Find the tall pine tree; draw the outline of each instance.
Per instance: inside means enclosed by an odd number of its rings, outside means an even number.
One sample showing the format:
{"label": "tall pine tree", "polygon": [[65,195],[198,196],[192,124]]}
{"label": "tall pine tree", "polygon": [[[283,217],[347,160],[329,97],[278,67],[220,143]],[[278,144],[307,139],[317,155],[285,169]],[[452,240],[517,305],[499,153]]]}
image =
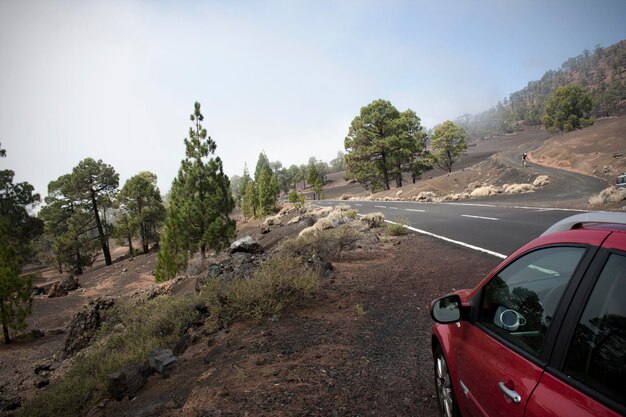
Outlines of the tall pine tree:
{"label": "tall pine tree", "polygon": [[215,153],[216,145],[202,125],[203,117],[200,102],[195,102],[194,112],[190,117],[192,123],[188,137],[184,140],[186,148],[186,156],[172,185],[169,210],[165,223],[164,236],[158,258],[156,275],[158,280],[170,279],[181,269],[186,266],[189,256],[199,250],[203,258],[210,249],[218,250],[228,245],[235,234],[235,223],[229,216],[235,204],[231,191],[228,177],[224,174],[221,158],[210,156]]}

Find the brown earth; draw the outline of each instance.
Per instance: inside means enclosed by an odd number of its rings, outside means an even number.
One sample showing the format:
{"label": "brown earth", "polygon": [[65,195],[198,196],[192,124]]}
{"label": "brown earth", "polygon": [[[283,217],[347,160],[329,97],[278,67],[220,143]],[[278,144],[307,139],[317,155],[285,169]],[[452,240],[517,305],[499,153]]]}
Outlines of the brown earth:
{"label": "brown earth", "polygon": [[[261,324],[240,323],[191,347],[182,355],[180,364],[166,380],[154,376],[134,400],[108,401],[99,412],[107,416],[347,416],[364,415],[389,416],[437,416],[429,335],[431,323],[428,309],[431,300],[455,288],[474,286],[500,260],[418,235],[389,238],[379,229],[376,233],[384,242],[343,253],[335,265],[334,278],[326,280],[311,307],[273,318]],[[433,264],[431,259],[440,259],[441,263]]]}
{"label": "brown earth", "polygon": [[583,130],[579,130],[561,135],[556,135],[545,141],[543,145],[531,153],[530,157],[538,163],[586,175],[592,175],[613,182],[618,174],[626,172],[626,117],[598,119],[592,127]]}

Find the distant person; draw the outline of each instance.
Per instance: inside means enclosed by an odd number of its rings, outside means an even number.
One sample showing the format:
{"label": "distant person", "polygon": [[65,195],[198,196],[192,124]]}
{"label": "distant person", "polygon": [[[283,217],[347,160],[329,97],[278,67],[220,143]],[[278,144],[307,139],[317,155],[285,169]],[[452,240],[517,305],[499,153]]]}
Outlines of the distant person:
{"label": "distant person", "polygon": [[527,153],[523,153],[522,158],[522,159],[521,163],[522,167],[526,167],[527,155]]}

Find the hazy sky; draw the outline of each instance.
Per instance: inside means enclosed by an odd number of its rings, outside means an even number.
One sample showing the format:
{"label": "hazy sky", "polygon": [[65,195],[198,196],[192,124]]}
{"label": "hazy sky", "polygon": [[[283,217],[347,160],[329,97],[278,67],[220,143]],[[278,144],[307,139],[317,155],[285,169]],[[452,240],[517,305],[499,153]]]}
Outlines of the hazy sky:
{"label": "hazy sky", "polygon": [[157,173],[162,193],[168,190],[184,155],[184,145],[194,101],[201,101],[207,130],[216,142],[227,175],[241,175],[245,162],[253,172],[260,151],[265,150],[269,159],[281,161],[285,165],[305,163],[311,155],[329,162],[342,148],[349,124],[363,106],[378,98],[388,99],[401,111],[411,107],[427,128],[465,113],[478,113],[586,49],[609,45],[626,38],[626,1],[523,0],[397,1],[56,1],[0,0],[0,140],[9,157],[0,159],[0,168],[15,169],[17,181],[30,181],[44,197],[48,182],[70,171],[82,158],[103,159],[120,173],[120,184],[136,173],[147,170]]}

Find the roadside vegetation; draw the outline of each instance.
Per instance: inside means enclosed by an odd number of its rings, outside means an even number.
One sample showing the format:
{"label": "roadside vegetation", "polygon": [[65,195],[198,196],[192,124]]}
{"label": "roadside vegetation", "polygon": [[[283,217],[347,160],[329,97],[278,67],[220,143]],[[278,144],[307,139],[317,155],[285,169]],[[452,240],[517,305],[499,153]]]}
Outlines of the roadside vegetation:
{"label": "roadside vegetation", "polygon": [[[305,305],[313,299],[319,287],[320,277],[317,271],[305,268],[302,258],[278,254],[268,260],[248,279],[223,280],[216,278],[209,281],[199,294],[180,296],[163,295],[138,305],[131,300],[116,307],[108,314],[106,323],[101,329],[94,344],[74,358],[69,370],[62,379],[25,406],[19,416],[75,416],[84,414],[107,395],[107,377],[127,365],[144,363],[150,350],[173,348],[193,323],[201,321],[204,334],[211,334],[238,321],[249,320],[256,322],[280,314],[293,307]],[[200,313],[198,306],[206,310],[205,314]]]}

